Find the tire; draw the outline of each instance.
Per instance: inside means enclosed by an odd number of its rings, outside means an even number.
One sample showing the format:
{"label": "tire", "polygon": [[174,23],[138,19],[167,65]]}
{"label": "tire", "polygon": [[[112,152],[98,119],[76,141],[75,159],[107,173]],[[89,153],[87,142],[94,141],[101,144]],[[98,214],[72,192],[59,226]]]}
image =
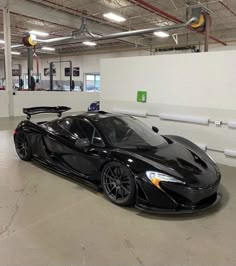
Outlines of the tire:
{"label": "tire", "polygon": [[112,163],[109,163],[104,167],[102,172],[101,179],[103,190],[107,198],[112,202],[118,205],[123,206],[129,206],[134,204],[135,202],[136,187],[134,179],[134,176],[130,170],[130,169],[120,163],[114,162],[110,162]]}
{"label": "tire", "polygon": [[19,157],[21,159],[25,161],[30,161],[32,157],[32,152],[25,134],[24,132],[17,132],[14,137],[15,146],[17,154]]}

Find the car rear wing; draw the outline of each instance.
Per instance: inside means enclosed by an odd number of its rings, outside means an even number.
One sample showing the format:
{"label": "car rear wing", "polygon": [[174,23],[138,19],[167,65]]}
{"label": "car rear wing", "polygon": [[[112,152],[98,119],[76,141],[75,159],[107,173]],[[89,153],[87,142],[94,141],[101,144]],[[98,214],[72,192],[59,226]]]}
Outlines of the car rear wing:
{"label": "car rear wing", "polygon": [[32,115],[47,113],[54,113],[58,114],[58,117],[61,117],[62,113],[68,111],[72,109],[70,107],[62,106],[49,107],[47,106],[41,106],[37,107],[23,108],[23,113],[27,115],[27,118],[29,121]]}

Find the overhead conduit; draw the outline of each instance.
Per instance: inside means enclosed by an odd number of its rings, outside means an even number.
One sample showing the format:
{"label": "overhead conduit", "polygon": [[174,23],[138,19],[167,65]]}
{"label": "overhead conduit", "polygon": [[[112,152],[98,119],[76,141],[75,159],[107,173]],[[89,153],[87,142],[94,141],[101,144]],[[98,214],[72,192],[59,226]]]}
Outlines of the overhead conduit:
{"label": "overhead conduit", "polygon": [[[175,23],[180,24],[184,23],[183,21],[172,15],[167,13],[164,11],[142,0],[127,0],[127,1],[132,3],[138,6],[147,10],[155,13],[162,17],[167,19]],[[212,36],[209,36],[209,38],[225,46],[227,45],[226,43]],[[187,28],[195,32],[197,32],[191,26],[188,26]],[[203,33],[199,32],[198,33],[202,34]]]}

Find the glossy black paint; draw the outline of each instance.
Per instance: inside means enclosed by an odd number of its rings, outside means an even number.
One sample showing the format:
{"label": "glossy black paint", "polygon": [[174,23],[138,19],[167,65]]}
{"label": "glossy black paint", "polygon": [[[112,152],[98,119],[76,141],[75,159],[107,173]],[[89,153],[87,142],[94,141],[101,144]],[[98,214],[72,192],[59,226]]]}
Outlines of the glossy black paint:
{"label": "glossy black paint", "polygon": [[[107,117],[116,117],[115,115],[103,112],[92,112],[74,116],[70,116],[48,122],[34,123],[27,120],[21,122],[16,129],[14,133],[24,132],[31,147],[34,160],[52,170],[89,185],[95,188],[101,188],[101,173],[104,166],[110,162],[119,162],[130,168],[135,177],[136,187],[136,207],[147,211],[175,213],[183,212],[192,212],[207,208],[213,205],[219,200],[218,191],[218,187],[221,176],[219,169],[211,159],[197,146],[188,140],[178,136],[163,136],[168,144],[166,146],[151,150],[135,150],[123,149],[115,147],[110,143],[99,126],[99,121]],[[71,120],[78,119],[87,123],[93,126],[99,134],[103,141],[96,144],[84,145],[78,144],[78,138],[64,127],[62,125],[66,119]],[[153,185],[146,175],[146,171],[152,171],[161,172],[167,174],[185,182],[186,185],[167,182],[160,182],[160,189]]]}

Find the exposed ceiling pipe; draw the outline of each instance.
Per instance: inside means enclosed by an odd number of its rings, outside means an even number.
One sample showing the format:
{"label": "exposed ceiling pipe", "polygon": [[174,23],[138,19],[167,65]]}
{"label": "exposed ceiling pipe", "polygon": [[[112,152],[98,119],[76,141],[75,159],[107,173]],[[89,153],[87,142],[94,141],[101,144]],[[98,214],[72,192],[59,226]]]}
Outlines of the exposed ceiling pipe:
{"label": "exposed ceiling pipe", "polygon": [[[180,24],[178,23],[183,23],[183,21],[172,15],[148,3],[143,0],[126,0],[134,4],[147,10],[155,13],[162,17],[167,19],[171,21]],[[227,44],[224,42],[212,36],[209,36],[209,38],[221,44],[226,46]],[[188,29],[195,31],[191,26],[188,26]]]}
{"label": "exposed ceiling pipe", "polygon": [[[74,37],[72,35],[63,37],[63,36],[55,34],[51,34],[58,37],[54,38],[53,38],[46,40],[38,40],[39,42],[44,43],[51,43],[65,40],[73,39]],[[52,22],[44,20],[42,21],[50,24],[63,27],[77,31],[79,29],[73,28],[75,27],[70,27],[63,25],[62,25]],[[34,17],[28,16],[13,12],[10,13],[17,16],[21,16],[26,17],[31,19],[35,19]],[[126,42],[129,43],[128,41],[120,40],[118,41],[122,42]],[[20,28],[23,30],[28,31],[24,28]],[[77,43],[81,43],[82,41],[80,42],[75,42]],[[95,40],[99,40],[101,39],[97,39]],[[65,45],[68,43],[64,43]],[[58,45],[54,45],[52,46],[56,46]],[[97,38],[97,35],[93,35],[96,36]],[[141,44],[144,46],[146,45]],[[17,26],[16,26],[17,28],[19,27]],[[70,43],[67,44],[70,45]]]}
{"label": "exposed ceiling pipe", "polygon": [[166,26],[155,27],[153,28],[143,29],[130,31],[115,33],[106,35],[101,37],[95,38],[95,40],[105,40],[118,38],[127,37],[144,34],[152,33],[156,31],[166,31],[174,29],[184,28],[191,24],[197,20],[197,18],[193,17],[185,23],[172,25]]}
{"label": "exposed ceiling pipe", "polygon": [[[77,31],[73,33],[78,37],[80,37],[83,33],[89,32],[94,41],[98,41],[105,40],[122,38],[139,35],[143,34],[147,34],[152,33],[156,31],[166,31],[175,29],[184,28],[193,23],[196,21],[197,21],[197,17],[193,17],[186,22],[186,23],[170,25],[166,26],[161,26],[152,28],[136,30],[114,33],[98,37],[91,33],[87,28],[85,22],[86,24],[86,19],[83,19],[82,21],[81,28]],[[64,37],[65,38],[69,38],[67,39],[74,38],[72,36]],[[83,31],[86,30],[85,32]],[[83,41],[82,39],[81,42]]]}
{"label": "exposed ceiling pipe", "polygon": [[221,0],[218,2],[223,6],[235,16],[236,16],[236,12],[233,10],[226,4]]}
{"label": "exposed ceiling pipe", "polygon": [[[45,2],[51,5],[56,7],[61,8],[66,12],[70,14],[72,13],[70,12],[78,13],[81,18],[83,19],[84,11],[68,7],[58,3],[55,3],[49,0],[45,0],[42,2]],[[86,20],[88,19],[92,21],[98,22],[104,24],[106,24],[111,27],[119,29],[123,29],[127,30],[127,27],[115,24],[116,23],[111,23],[114,25],[110,25],[105,19],[99,18],[93,15],[86,15],[84,18]],[[73,27],[69,27],[64,25],[61,25],[57,23],[44,20],[43,21],[51,24],[54,25],[68,28],[73,29],[76,31],[79,31],[79,29]],[[74,37],[71,35],[64,37],[67,39],[71,39]],[[42,5],[46,7],[52,7],[47,5],[46,5],[41,2],[40,1],[40,5]],[[23,16],[23,15],[17,13],[11,12],[12,14],[16,15]],[[24,16],[33,19],[35,19],[34,17],[26,16]],[[148,45],[142,44],[138,44],[143,46],[145,46],[144,47]],[[119,40],[120,42],[124,42],[124,40]],[[50,42],[53,42],[52,38]],[[128,42],[128,41],[126,42],[131,43],[133,42]],[[91,31],[90,34],[88,35],[91,35]]]}

